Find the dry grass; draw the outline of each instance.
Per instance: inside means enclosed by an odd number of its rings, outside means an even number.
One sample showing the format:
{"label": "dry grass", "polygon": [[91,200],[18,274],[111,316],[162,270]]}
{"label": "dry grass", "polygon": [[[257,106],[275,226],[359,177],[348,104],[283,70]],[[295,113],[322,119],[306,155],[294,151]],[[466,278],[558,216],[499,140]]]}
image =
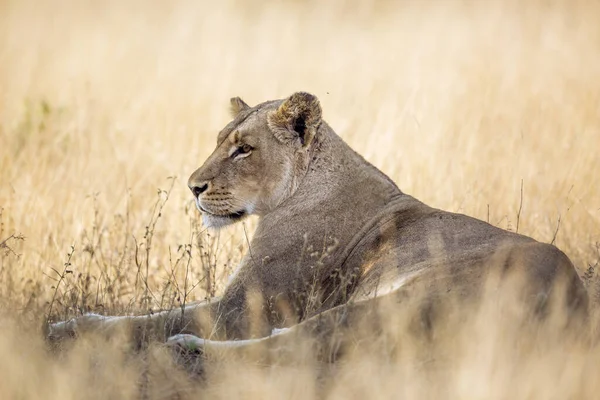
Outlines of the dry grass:
{"label": "dry grass", "polygon": [[[0,2],[0,300],[4,320],[0,327],[0,396],[4,398],[135,398],[135,382],[154,377],[153,398],[166,397],[185,386],[185,379],[167,369],[139,376],[139,360],[126,358],[114,342],[98,353],[93,342],[79,344],[78,350],[58,358],[45,353],[39,328],[45,317],[60,318],[89,311],[115,313],[172,306],[218,293],[246,247],[243,226],[216,233],[203,232],[185,184],[188,176],[212,150],[217,131],[228,121],[228,98],[238,94],[251,104],[285,96],[297,90],[311,91],[321,98],[325,118],[347,142],[390,176],[407,192],[433,206],[474,216],[547,242],[554,242],[569,255],[590,284],[591,296],[598,298],[596,271],[600,254],[600,6],[597,1],[340,1],[106,2],[4,0]],[[541,345],[525,344],[519,332],[481,312],[467,330],[447,328],[439,343],[450,363],[449,373],[426,373],[426,351],[413,350],[407,338],[395,359],[384,361],[363,355],[343,364],[327,397],[437,398],[592,398],[600,392],[599,348],[550,337]],[[253,366],[223,368],[214,385],[200,393],[209,398],[311,398],[319,393],[315,370],[305,363],[303,367],[257,368]],[[165,355],[158,349],[148,357],[162,360]]]}

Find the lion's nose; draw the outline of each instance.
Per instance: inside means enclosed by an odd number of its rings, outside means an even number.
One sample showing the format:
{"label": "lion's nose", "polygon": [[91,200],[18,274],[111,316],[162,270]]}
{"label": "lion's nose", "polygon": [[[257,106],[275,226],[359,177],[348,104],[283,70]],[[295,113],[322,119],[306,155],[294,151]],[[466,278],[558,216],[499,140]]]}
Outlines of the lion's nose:
{"label": "lion's nose", "polygon": [[208,183],[203,183],[199,185],[189,185],[189,187],[195,197],[197,197],[208,189]]}

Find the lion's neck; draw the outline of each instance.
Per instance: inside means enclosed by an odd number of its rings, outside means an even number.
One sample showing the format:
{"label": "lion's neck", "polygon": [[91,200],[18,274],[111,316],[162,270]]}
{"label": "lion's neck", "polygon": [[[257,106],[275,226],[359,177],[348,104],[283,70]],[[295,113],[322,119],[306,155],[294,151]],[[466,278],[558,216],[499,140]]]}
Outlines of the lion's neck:
{"label": "lion's neck", "polygon": [[[299,187],[300,191],[313,196],[316,190],[330,201],[347,203],[349,198],[340,198],[339,193],[351,192],[353,203],[364,201],[367,210],[377,206],[378,199],[382,206],[402,193],[393,181],[381,171],[368,162],[350,147],[327,125],[323,123],[321,134],[313,154],[305,177]],[[361,204],[354,204],[356,208]]]}
{"label": "lion's neck", "polygon": [[[292,196],[279,205],[276,209],[261,218],[257,231],[288,227],[290,230],[314,237],[315,242],[326,237],[335,237],[341,247],[351,240],[353,235],[392,200],[403,195],[393,181],[351,149],[330,127],[323,123],[320,129],[320,137],[307,168],[306,173]],[[289,246],[299,246],[296,242]]]}

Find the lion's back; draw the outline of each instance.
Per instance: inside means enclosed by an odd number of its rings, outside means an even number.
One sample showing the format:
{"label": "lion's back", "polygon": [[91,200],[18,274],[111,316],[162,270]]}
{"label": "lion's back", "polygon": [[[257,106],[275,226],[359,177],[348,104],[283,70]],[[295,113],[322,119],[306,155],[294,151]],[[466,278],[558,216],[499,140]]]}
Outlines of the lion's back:
{"label": "lion's back", "polygon": [[409,197],[409,202],[392,211],[384,223],[367,233],[360,252],[355,253],[363,259],[354,261],[369,267],[363,271],[361,282],[357,289],[356,298],[365,298],[386,294],[412,282],[418,282],[431,291],[462,296],[480,295],[490,280],[499,278],[501,283],[511,282],[518,286],[525,302],[544,301],[558,292],[569,310],[587,309],[587,293],[572,263],[564,253],[553,245],[539,242],[529,237],[495,227],[485,222],[465,215],[447,212],[431,208]]}

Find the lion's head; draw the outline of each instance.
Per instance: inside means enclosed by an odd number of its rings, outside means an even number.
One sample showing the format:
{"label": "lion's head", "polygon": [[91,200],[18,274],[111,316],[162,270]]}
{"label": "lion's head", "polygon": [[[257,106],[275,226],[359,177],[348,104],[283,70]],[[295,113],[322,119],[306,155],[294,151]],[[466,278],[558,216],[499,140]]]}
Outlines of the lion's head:
{"label": "lion's head", "polygon": [[283,100],[272,101],[250,107],[238,97],[231,99],[231,107],[234,118],[218,135],[216,148],[203,165],[190,176],[188,185],[194,196],[198,208],[203,215],[203,223],[209,227],[220,227],[237,222],[248,215],[266,215],[294,193],[300,180],[307,171],[311,148],[315,145],[321,121],[321,109],[318,99],[313,95],[303,92],[298,92]]}

